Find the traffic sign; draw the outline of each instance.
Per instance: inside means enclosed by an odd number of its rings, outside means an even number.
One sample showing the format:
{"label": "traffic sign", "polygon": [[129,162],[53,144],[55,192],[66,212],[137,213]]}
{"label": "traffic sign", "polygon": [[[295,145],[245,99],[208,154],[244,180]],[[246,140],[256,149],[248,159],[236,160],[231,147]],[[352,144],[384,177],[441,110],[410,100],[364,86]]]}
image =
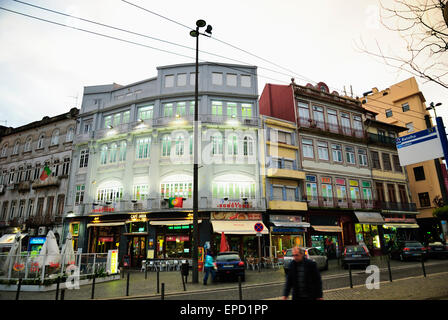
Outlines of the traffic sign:
{"label": "traffic sign", "polygon": [[264,225],[262,223],[258,222],[256,224],[255,222],[254,229],[257,233],[261,233],[263,231],[264,227]]}

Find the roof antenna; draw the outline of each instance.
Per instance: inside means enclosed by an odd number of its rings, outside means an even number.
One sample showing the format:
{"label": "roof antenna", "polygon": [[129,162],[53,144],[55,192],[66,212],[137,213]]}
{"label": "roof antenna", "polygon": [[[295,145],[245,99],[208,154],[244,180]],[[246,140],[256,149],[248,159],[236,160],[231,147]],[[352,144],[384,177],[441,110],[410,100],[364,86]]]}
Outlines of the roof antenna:
{"label": "roof antenna", "polygon": [[346,88],[344,84],[344,95],[347,96]]}
{"label": "roof antenna", "polygon": [[350,85],[351,95],[352,99],[353,97],[353,92],[352,85]]}

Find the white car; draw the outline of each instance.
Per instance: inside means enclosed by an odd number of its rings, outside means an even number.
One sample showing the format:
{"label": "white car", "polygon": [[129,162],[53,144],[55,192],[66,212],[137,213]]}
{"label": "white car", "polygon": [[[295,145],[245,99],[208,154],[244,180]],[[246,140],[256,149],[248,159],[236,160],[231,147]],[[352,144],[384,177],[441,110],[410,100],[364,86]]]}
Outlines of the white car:
{"label": "white car", "polygon": [[[305,256],[306,258],[314,261],[317,265],[319,270],[328,270],[328,259],[326,255],[318,250],[318,249],[310,247],[306,248],[302,248],[305,252]],[[287,273],[290,262],[293,260],[292,249],[288,249],[283,259],[284,259],[284,265],[285,273]]]}

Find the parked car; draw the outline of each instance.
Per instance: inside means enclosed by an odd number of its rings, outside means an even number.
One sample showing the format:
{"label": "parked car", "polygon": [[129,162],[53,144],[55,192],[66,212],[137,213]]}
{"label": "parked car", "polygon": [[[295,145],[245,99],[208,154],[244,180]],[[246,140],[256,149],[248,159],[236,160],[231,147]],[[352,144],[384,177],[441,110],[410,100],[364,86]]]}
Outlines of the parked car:
{"label": "parked car", "polygon": [[[309,247],[305,248],[301,248],[305,251],[305,256],[306,258],[314,261],[317,265],[320,270],[328,270],[328,259],[326,255],[322,252],[315,248]],[[287,274],[290,262],[293,260],[292,249],[288,249],[283,259],[284,261],[283,265],[284,265],[285,274]]]}
{"label": "parked car", "polygon": [[230,252],[222,252],[217,254],[216,260],[216,264],[217,268],[216,272],[217,280],[223,280],[231,277],[234,278],[241,277],[241,281],[245,281],[245,263],[241,259],[238,252],[228,251]]}
{"label": "parked car", "polygon": [[391,259],[398,259],[402,261],[410,259],[416,259],[420,260],[422,257],[425,261],[427,258],[426,249],[420,242],[416,241],[399,241],[392,247],[391,252]]}
{"label": "parked car", "polygon": [[436,242],[432,243],[429,243],[427,249],[427,257],[430,258],[437,258],[441,257],[444,258],[448,258],[448,245],[445,245],[440,242]]}
{"label": "parked car", "polygon": [[362,245],[349,245],[351,246],[346,246],[342,252],[341,259],[341,264],[344,269],[348,269],[348,265],[355,266],[364,266],[366,267],[370,265],[370,254],[366,246]]}

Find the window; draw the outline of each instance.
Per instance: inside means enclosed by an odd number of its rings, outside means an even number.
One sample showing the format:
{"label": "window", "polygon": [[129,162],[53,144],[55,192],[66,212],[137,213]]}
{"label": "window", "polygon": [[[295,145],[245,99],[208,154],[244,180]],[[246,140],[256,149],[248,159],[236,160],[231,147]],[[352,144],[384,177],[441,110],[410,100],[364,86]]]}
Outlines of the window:
{"label": "window", "polygon": [[108,116],[104,117],[104,128],[108,128],[112,126],[112,116]]}
{"label": "window", "polygon": [[84,149],[80,151],[80,168],[83,168],[88,166],[89,153],[89,149]]}
{"label": "window", "polygon": [[307,174],[306,179],[306,190],[307,200],[317,200],[318,198],[317,188],[316,177],[314,176],[308,176]]}
{"label": "window", "polygon": [[238,153],[238,138],[236,134],[231,134],[227,139],[227,143],[228,155],[237,155]]}
{"label": "window", "polygon": [[51,146],[58,145],[59,139],[59,130],[55,130],[52,135],[50,144]]}
{"label": "window", "polygon": [[75,205],[79,205],[83,203],[84,197],[85,185],[78,185],[76,186],[75,199]]}
{"label": "window", "polygon": [[[190,73],[190,85],[195,86],[196,77],[196,73]],[[199,72],[198,83],[200,79],[200,74]]]}
{"label": "window", "polygon": [[353,202],[358,202],[356,201],[360,199],[360,197],[359,182],[355,180],[349,180],[350,190],[350,197]]}
{"label": "window", "polygon": [[286,194],[286,201],[295,201],[296,199],[296,188],[286,186],[285,188]]}
{"label": "window", "polygon": [[272,189],[272,199],[275,200],[283,200],[283,187],[279,186],[273,186]]}
{"label": "window", "polygon": [[241,75],[241,86],[244,87],[251,87],[251,76],[249,75]]}
{"label": "window", "polygon": [[291,136],[292,136],[291,133],[288,132],[278,131],[277,136],[278,138],[278,142],[281,143],[287,144],[291,145],[292,144],[291,139],[292,141]]}
{"label": "window", "polygon": [[178,102],[176,106],[176,115],[179,116],[185,116],[186,114],[186,103],[184,102]]}
{"label": "window", "polygon": [[192,116],[194,116],[195,110],[195,101],[190,101],[189,104],[189,114]]}
{"label": "window", "polygon": [[341,113],[341,120],[342,130],[344,135],[351,135],[351,131],[350,116],[348,113]]}
{"label": "window", "polygon": [[171,103],[167,103],[163,105],[163,107],[164,117],[173,117],[173,104]]}
{"label": "window", "polygon": [[83,133],[86,134],[90,132],[91,130],[91,124],[93,123],[89,122],[87,123],[85,123],[84,126]]}
{"label": "window", "polygon": [[23,216],[25,205],[25,200],[20,200],[19,205],[18,218],[23,218]]}
{"label": "window", "polygon": [[386,153],[382,153],[382,158],[383,162],[384,170],[391,171],[392,171],[390,156],[390,155]]}
{"label": "window", "polygon": [[70,162],[70,158],[64,158],[63,168],[62,173],[62,175],[67,175],[69,174]]}
{"label": "window", "polygon": [[63,215],[64,207],[64,205],[65,195],[63,194],[59,195],[58,194],[57,203],[56,215],[61,216]]}
{"label": "window", "polygon": [[252,104],[242,104],[242,118],[251,118],[252,116]]}
{"label": "window", "polygon": [[126,155],[127,149],[126,151],[127,146],[126,141],[122,141],[120,144],[119,157],[119,162],[122,162],[126,160]]}
{"label": "window", "polygon": [[402,171],[402,167],[401,167],[398,155],[392,155],[393,162],[394,168],[394,169],[396,172],[400,172],[401,173]]}
{"label": "window", "polygon": [[105,165],[107,162],[108,147],[107,145],[103,145],[101,148],[100,159],[100,163],[101,165]]}
{"label": "window", "polygon": [[218,101],[212,101],[212,115],[217,116],[222,116],[222,102]]}
{"label": "window", "polygon": [[16,155],[19,153],[19,149],[20,143],[21,142],[17,141],[16,142],[13,149],[13,153],[11,154]]}
{"label": "window", "polygon": [[423,165],[418,167],[414,167],[413,169],[415,178],[415,181],[421,181],[425,180],[425,174]]}
{"label": "window", "polygon": [[255,188],[255,182],[246,176],[240,175],[234,174],[236,175],[226,175],[216,178],[212,183],[212,197],[215,199],[220,199],[224,198],[235,199],[240,200],[238,199],[247,198],[252,199],[256,197]]}
{"label": "window", "polygon": [[324,160],[328,161],[329,159],[328,144],[324,142],[317,142],[318,153],[318,157],[320,160]]}
{"label": "window", "polygon": [[213,72],[212,75],[212,84],[215,85],[222,85],[223,83],[223,75],[224,74],[220,73]]}
{"label": "window", "polygon": [[379,153],[375,151],[371,151],[372,165],[374,169],[380,169],[381,171],[381,165],[379,157]]}
{"label": "window", "polygon": [[246,156],[253,156],[254,154],[254,145],[253,138],[251,137],[247,137],[246,135],[243,140],[243,155]]}
{"label": "window", "polygon": [[313,143],[313,141],[309,139],[302,139],[302,152],[304,157],[309,158],[314,158]]}
{"label": "window", "polygon": [[115,114],[113,116],[113,124],[111,124],[115,127],[119,126],[120,124],[121,118],[121,114],[119,113]]}
{"label": "window", "polygon": [[37,149],[43,149],[44,145],[44,141],[45,135],[43,134],[41,135],[40,136],[38,140],[37,147]]}
{"label": "window", "polygon": [[15,209],[16,205],[16,201],[12,201],[11,204],[10,211],[9,220],[12,220],[14,217]]}
{"label": "window", "polygon": [[177,86],[186,86],[187,79],[187,75],[186,73],[182,73],[177,75]]}
{"label": "window", "polygon": [[393,114],[391,109],[389,109],[385,111],[386,116],[387,118],[392,117]]}
{"label": "window", "polygon": [[346,155],[346,159],[347,163],[352,164],[356,164],[355,155],[355,151],[353,147],[346,147],[345,149]]}
{"label": "window", "polygon": [[360,116],[353,116],[353,126],[354,128],[358,133],[363,131],[362,120]]}
{"label": "window", "polygon": [[408,128],[408,132],[412,132],[414,131],[414,127],[413,122],[409,122],[411,123],[406,123],[406,127]]}
{"label": "window", "polygon": [[420,207],[429,207],[431,206],[429,194],[428,192],[423,192],[425,193],[418,193],[419,200],[420,204]]}
{"label": "window", "polygon": [[173,87],[174,85],[174,75],[166,75],[165,78],[165,88]]}
{"label": "window", "polygon": [[2,212],[2,220],[6,220],[7,217],[6,217],[8,205],[8,201],[4,201],[3,203]]}
{"label": "window", "polygon": [[236,87],[237,85],[237,75],[235,74],[227,74],[226,76],[226,80],[227,86],[232,86]]}
{"label": "window", "polygon": [[212,136],[211,137],[212,151],[212,155],[222,155],[223,153],[223,143],[221,134],[216,134]]}
{"label": "window", "polygon": [[40,163],[36,163],[35,166],[34,172],[33,179],[34,180],[38,179],[40,175]]}
{"label": "window", "polygon": [[8,144],[5,144],[2,149],[1,155],[2,157],[6,157],[7,154]]}
{"label": "window", "polygon": [[327,110],[328,120],[328,124],[330,131],[334,132],[338,132],[338,123],[337,112],[336,110],[328,109]]}
{"label": "window", "polygon": [[117,156],[118,150],[116,142],[111,144],[110,153],[109,162],[111,163],[115,163],[117,160]]}
{"label": "window", "polygon": [[409,111],[410,109],[410,107],[408,103],[404,103],[403,105],[402,103],[402,111],[405,112]]}
{"label": "window", "polygon": [[70,142],[73,141],[74,133],[74,127],[73,129],[72,127],[68,129],[66,135],[66,142]]}
{"label": "window", "polygon": [[34,201],[33,199],[29,199],[28,204],[28,206],[26,218],[31,217],[33,214],[34,205]]}
{"label": "window", "polygon": [[192,184],[191,180],[189,181],[169,182],[161,183],[161,197],[167,199],[165,198],[176,197],[191,198],[192,196]]}
{"label": "window", "polygon": [[136,141],[136,159],[148,159],[150,156],[150,149],[151,139],[150,137],[146,137],[144,138],[138,138]]}
{"label": "window", "polygon": [[308,120],[310,119],[309,106],[307,103],[304,103],[299,101],[297,102],[299,111],[300,124],[305,125],[309,125],[309,124]]}
{"label": "window", "polygon": [[362,183],[363,189],[363,199],[366,201],[373,201],[373,197],[372,192],[371,183],[367,181],[363,181]]}
{"label": "window", "polygon": [[360,166],[368,166],[367,155],[367,154],[366,150],[362,149],[358,149],[358,157]]}
{"label": "window", "polygon": [[26,143],[25,141],[24,152],[26,152],[31,151],[32,137],[28,137],[30,138],[27,138]]}
{"label": "window", "polygon": [[123,119],[122,123],[129,123],[130,117],[130,111],[125,111],[123,114]]}
{"label": "window", "polygon": [[184,155],[185,141],[184,137],[181,135],[179,135],[175,140],[175,155],[178,156],[182,156]]}
{"label": "window", "polygon": [[[321,186],[321,194],[322,192],[323,201],[332,201],[333,197],[332,185],[328,183],[322,183]],[[330,178],[322,178],[322,180],[328,181],[329,180],[331,182]]]}
{"label": "window", "polygon": [[317,127],[323,129],[325,128],[324,115],[324,111],[323,107],[315,106],[313,106],[313,117]]}
{"label": "window", "polygon": [[237,116],[237,104],[235,103],[228,102],[227,105],[227,116],[229,117],[236,118]]}
{"label": "window", "polygon": [[162,139],[162,156],[164,157],[166,157],[170,156],[171,148],[171,137],[168,135],[164,135]]}
{"label": "window", "polygon": [[336,183],[336,195],[338,199],[338,202],[346,202],[347,200],[347,190],[345,184],[345,179],[335,179]]}
{"label": "window", "polygon": [[134,185],[133,188],[133,200],[146,200],[148,199],[149,191],[149,186],[146,184],[142,184],[144,185]]}
{"label": "window", "polygon": [[115,202],[121,200],[123,196],[123,189],[122,187],[114,186],[115,187],[110,187],[99,189],[97,191],[97,195],[96,200],[100,202]]}
{"label": "window", "polygon": [[138,119],[144,120],[153,118],[153,105],[149,105],[147,106],[143,106],[138,108]]}
{"label": "window", "polygon": [[336,162],[343,162],[342,153],[342,145],[332,144],[332,153],[333,161]]}

